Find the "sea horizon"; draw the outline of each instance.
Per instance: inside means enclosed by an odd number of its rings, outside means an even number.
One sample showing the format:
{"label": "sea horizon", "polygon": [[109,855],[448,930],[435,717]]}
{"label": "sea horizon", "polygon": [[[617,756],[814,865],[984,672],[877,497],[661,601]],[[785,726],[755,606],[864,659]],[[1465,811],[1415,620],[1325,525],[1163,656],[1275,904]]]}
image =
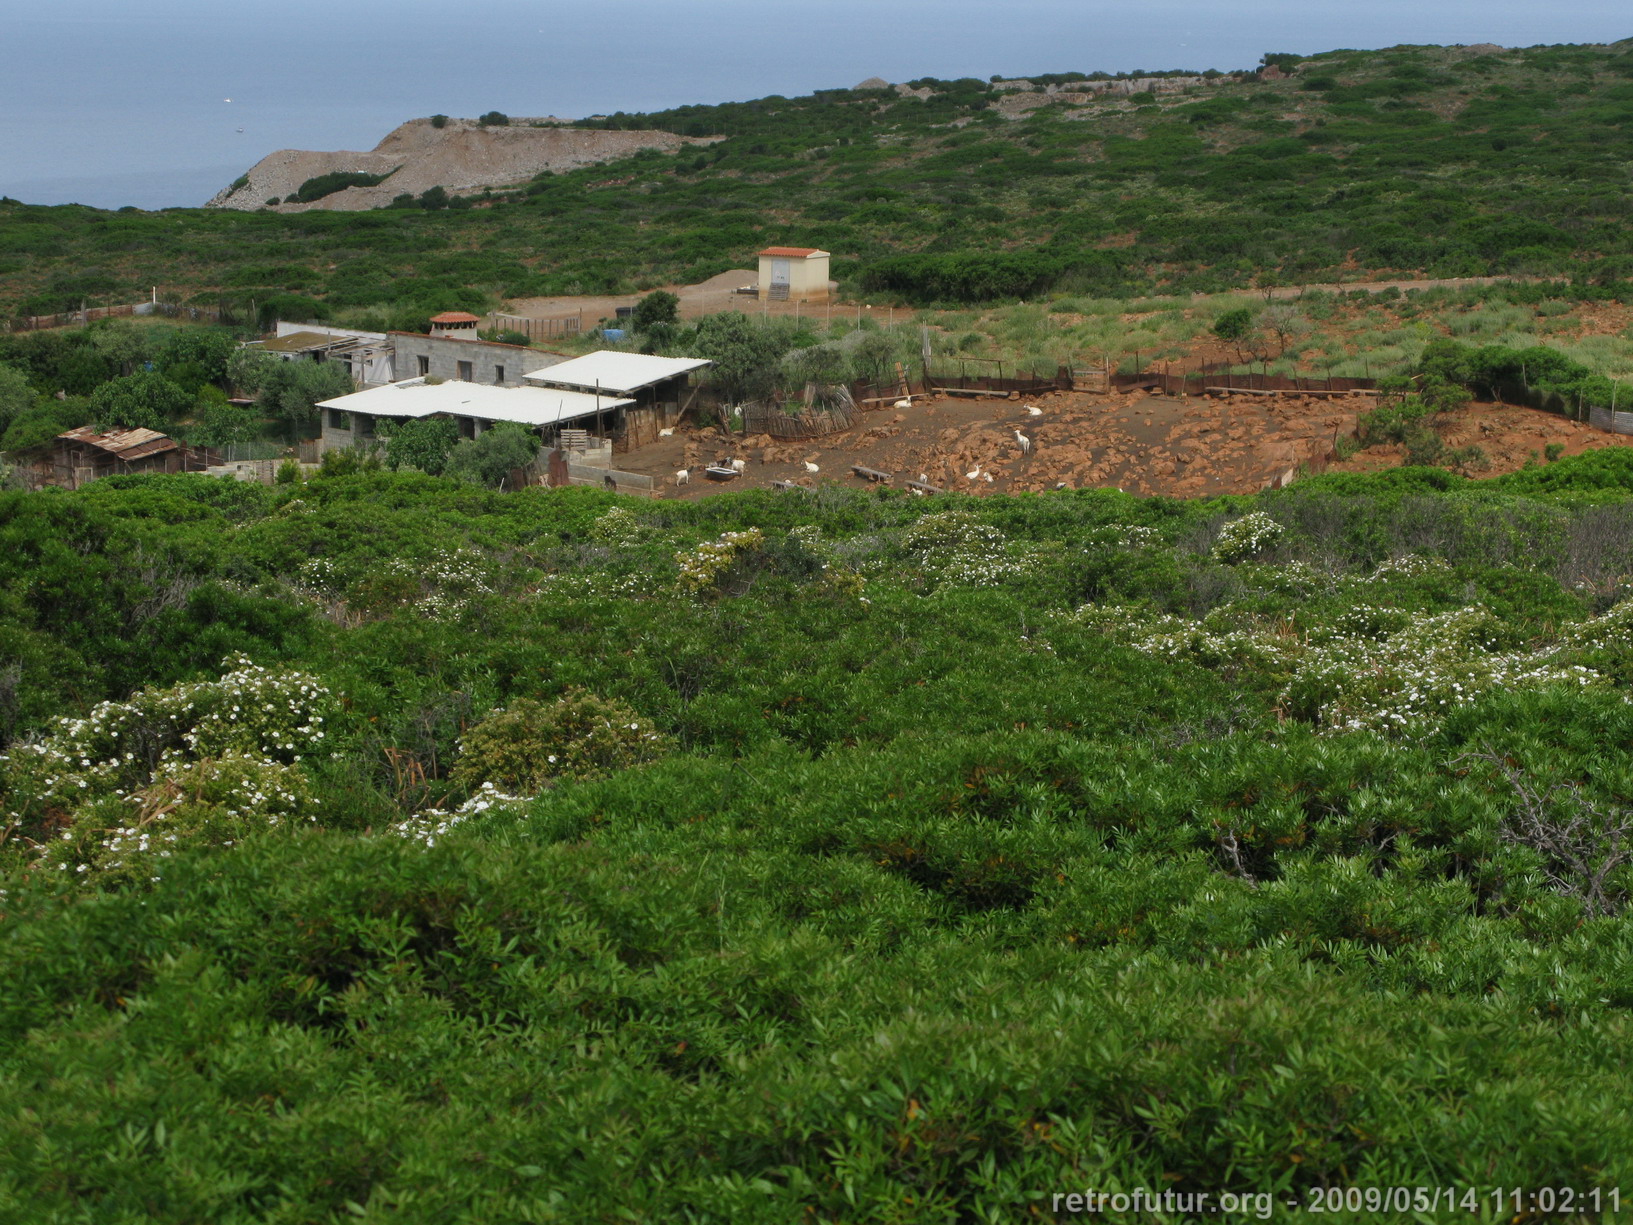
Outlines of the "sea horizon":
{"label": "sea horizon", "polygon": [[198,0],[165,0],[135,11],[106,0],[63,0],[46,15],[0,0],[0,19],[22,54],[0,82],[0,99],[12,121],[0,129],[0,195],[34,204],[78,203],[101,208],[197,207],[276,149],[368,150],[401,122],[435,113],[585,116],[616,111],[637,112],[848,87],[875,76],[897,83],[923,77],[1253,68],[1267,51],[1315,54],[1343,47],[1381,47],[1406,43],[1525,45],[1614,41],[1630,32],[1624,8],[1596,0],[1560,14],[1509,0],[1425,6],[1382,0],[1360,12],[1325,11],[1294,0],[1249,0],[1228,10],[1199,13],[1184,0],[1152,0],[1114,11],[1069,0],[1018,0],[1000,14],[974,0],[827,0],[822,6],[781,7],[758,0],[696,0],[685,7],[653,0],[561,8],[518,0],[500,0],[456,14],[421,0],[288,1],[275,12],[230,10]]}

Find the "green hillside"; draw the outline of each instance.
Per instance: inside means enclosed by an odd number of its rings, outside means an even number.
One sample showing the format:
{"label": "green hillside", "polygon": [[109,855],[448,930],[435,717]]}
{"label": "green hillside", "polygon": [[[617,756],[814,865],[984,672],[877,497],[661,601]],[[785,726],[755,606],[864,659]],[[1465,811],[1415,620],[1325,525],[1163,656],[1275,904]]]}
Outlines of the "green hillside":
{"label": "green hillside", "polygon": [[0,1200],[35,1221],[1000,1221],[1056,1219],[1054,1195],[1092,1190],[1250,1196],[1253,1216],[1350,1187],[1446,1187],[1459,1197],[1411,1220],[1495,1219],[1498,1189],[1571,1188],[1574,1219],[1617,1220],[1631,1188],[1629,751],[1633,746],[1633,469],[1617,449],[1478,484],[1432,470],[1312,480],[1256,498],[1187,503],[1100,491],[935,502],[841,489],[633,505],[597,491],[491,493],[436,478],[357,472],[272,489],[193,477],[108,478],[76,493],[0,494],[0,808],[6,823],[0,899]]}
{"label": "green hillside", "polygon": [[[644,154],[616,163],[539,178],[521,190],[440,209],[443,197],[369,214],[170,210],[156,214],[0,204],[0,310],[31,314],[143,293],[156,282],[182,298],[263,305],[279,294],[302,296],[307,313],[373,311],[416,321],[428,306],[483,306],[506,296],[613,291],[699,278],[746,264],[763,244],[795,241],[833,250],[841,282],[894,298],[1211,289],[1389,274],[1554,274],[1616,282],[1633,272],[1625,166],[1633,159],[1633,57],[1627,43],[1478,53],[1480,49],[1409,47],[1271,59],[1294,66],[1286,80],[1222,74],[1171,93],[1110,96],[1017,112],[1014,103],[1074,75],[1038,78],[1030,95],[976,80],[911,82],[929,96],[850,90],[606,118],[598,123],[728,137],[700,152]],[[1027,259],[963,276],[949,257],[1008,253]]]}

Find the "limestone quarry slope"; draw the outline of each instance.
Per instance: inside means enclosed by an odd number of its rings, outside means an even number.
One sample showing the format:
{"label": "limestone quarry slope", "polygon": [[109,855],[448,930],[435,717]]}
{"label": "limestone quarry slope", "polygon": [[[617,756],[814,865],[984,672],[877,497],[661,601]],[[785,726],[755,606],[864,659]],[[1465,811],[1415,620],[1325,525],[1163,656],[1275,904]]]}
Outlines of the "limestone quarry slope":
{"label": "limestone quarry slope", "polygon": [[[690,145],[713,143],[718,137],[688,137],[657,130],[620,131],[526,126],[532,122],[561,123],[557,120],[512,120],[511,126],[483,127],[471,120],[450,119],[439,129],[428,119],[414,119],[393,130],[371,151],[321,152],[287,149],[269,154],[248,171],[246,184],[217,193],[205,206],[249,210],[271,207],[283,213],[318,209],[361,211],[384,206],[403,193],[418,195],[437,185],[455,195],[520,184],[544,170],[559,171],[614,160],[644,149],[670,151]],[[309,203],[267,204],[294,194],[308,180],[334,171],[390,175],[374,187],[351,187]]]}

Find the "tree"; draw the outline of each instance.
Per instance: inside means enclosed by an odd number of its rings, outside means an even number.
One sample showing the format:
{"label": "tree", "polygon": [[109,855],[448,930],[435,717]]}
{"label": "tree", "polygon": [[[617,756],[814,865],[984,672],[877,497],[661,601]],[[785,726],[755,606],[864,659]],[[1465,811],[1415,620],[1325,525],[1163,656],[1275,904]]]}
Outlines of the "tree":
{"label": "tree", "polygon": [[1285,353],[1294,339],[1307,333],[1312,325],[1307,316],[1297,307],[1289,303],[1278,303],[1268,306],[1260,311],[1255,321],[1260,331],[1274,335],[1281,353]]}
{"label": "tree", "polygon": [[1242,307],[1222,312],[1215,321],[1211,330],[1218,338],[1235,346],[1239,360],[1246,361],[1251,357],[1264,357],[1260,350],[1263,346],[1258,343],[1262,338],[1257,331],[1254,313],[1251,308]]}
{"label": "tree", "polygon": [[444,417],[390,421],[380,420],[376,431],[386,440],[385,455],[387,465],[394,470],[404,467],[416,468],[431,475],[443,474],[451,451],[461,440],[456,422]]}
{"label": "tree", "polygon": [[503,422],[490,428],[475,438],[459,441],[449,454],[442,475],[494,488],[501,486],[513,469],[525,467],[536,459],[539,445],[536,437],[524,427]]}
{"label": "tree", "polygon": [[197,327],[179,327],[168,336],[159,347],[156,362],[160,370],[170,375],[177,366],[196,367],[205,381],[219,385],[225,381],[229,360],[239,349],[237,340],[225,329]]}
{"label": "tree", "polygon": [[480,116],[478,120],[479,125],[486,126],[508,126],[510,122],[509,116],[496,110],[492,110]]}
{"label": "tree", "polygon": [[116,374],[130,375],[152,356],[151,332],[121,321],[105,321],[88,329],[87,335],[91,349],[103,358]]}
{"label": "tree", "polygon": [[726,399],[735,401],[766,397],[777,388],[781,359],[792,347],[792,338],[782,329],[755,322],[740,312],[723,312],[702,318],[696,329],[693,342],[699,355],[714,362],[710,377]]}
{"label": "tree", "polygon": [[0,364],[0,435],[4,434],[14,420],[24,412],[34,406],[36,396],[24,373],[8,365]]}
{"label": "tree", "polygon": [[162,431],[191,408],[192,397],[174,383],[155,372],[141,371],[108,381],[94,391],[91,398],[93,416],[99,428],[145,428]]}
{"label": "tree", "polygon": [[0,450],[9,452],[25,450],[48,443],[59,434],[86,424],[91,420],[91,411],[87,399],[77,397],[62,401],[47,397],[41,399],[33,406],[19,413],[0,437]]}
{"label": "tree", "polygon": [[853,359],[856,368],[863,378],[875,383],[884,383],[891,374],[897,355],[895,343],[889,334],[883,331],[871,331],[862,334],[860,341],[855,345]]}
{"label": "tree", "polygon": [[449,118],[446,114],[439,114],[431,116],[430,121],[433,128],[442,129],[447,125]]}
{"label": "tree", "polygon": [[1251,309],[1245,307],[1224,311],[1216,319],[1211,329],[1217,338],[1228,342],[1236,342],[1248,335],[1252,328],[1253,316]]}
{"label": "tree", "polygon": [[206,387],[195,402],[195,419],[197,423],[189,436],[190,441],[207,447],[224,448],[244,443],[254,436],[260,420],[248,406],[232,404],[218,388]]}
{"label": "tree", "polygon": [[641,299],[634,308],[631,318],[631,324],[637,332],[646,333],[658,325],[675,325],[678,321],[679,298],[672,293],[660,290],[651,293]]}
{"label": "tree", "polygon": [[292,436],[316,426],[316,406],[319,402],[350,393],[353,389],[352,381],[344,369],[333,363],[302,360],[285,360],[257,350],[247,349],[236,352],[228,361],[228,378],[235,387],[254,395],[263,412],[282,419]]}

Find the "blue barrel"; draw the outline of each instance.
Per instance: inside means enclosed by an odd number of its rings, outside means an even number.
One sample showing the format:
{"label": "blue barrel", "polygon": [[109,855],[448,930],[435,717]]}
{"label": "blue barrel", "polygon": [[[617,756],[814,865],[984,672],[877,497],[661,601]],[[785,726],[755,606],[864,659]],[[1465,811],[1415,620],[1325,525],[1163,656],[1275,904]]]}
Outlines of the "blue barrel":
{"label": "blue barrel", "polygon": [[625,330],[616,328],[607,328],[603,330],[603,335],[607,340],[615,342],[622,341],[625,336]]}

